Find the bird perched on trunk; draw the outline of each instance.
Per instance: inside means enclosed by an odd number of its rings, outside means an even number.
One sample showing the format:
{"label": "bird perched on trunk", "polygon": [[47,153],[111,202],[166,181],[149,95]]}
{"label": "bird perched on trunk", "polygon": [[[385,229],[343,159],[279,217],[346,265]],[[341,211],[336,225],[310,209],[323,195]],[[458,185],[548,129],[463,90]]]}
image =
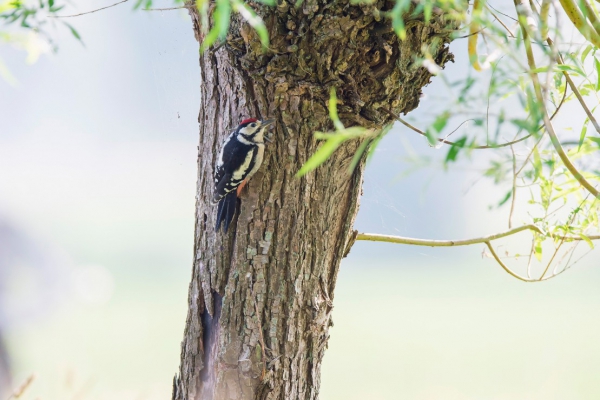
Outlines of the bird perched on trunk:
{"label": "bird perched on trunk", "polygon": [[227,231],[235,213],[238,198],[242,189],[262,164],[264,155],[264,135],[267,128],[275,120],[260,120],[252,118],[243,120],[240,124],[223,142],[214,171],[214,183],[213,202],[218,204],[216,227],[217,232],[224,221],[224,230]]}

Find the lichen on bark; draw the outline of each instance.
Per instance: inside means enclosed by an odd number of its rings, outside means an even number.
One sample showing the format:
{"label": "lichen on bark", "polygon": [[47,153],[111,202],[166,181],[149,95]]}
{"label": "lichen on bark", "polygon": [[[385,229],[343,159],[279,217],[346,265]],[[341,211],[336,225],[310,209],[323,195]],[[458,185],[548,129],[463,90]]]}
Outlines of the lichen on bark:
{"label": "lichen on bark", "polygon": [[[428,52],[440,66],[452,58],[447,46],[453,25],[438,13],[426,24],[419,15],[406,18],[407,39],[400,41],[382,12],[391,9],[395,3],[381,0],[369,5],[352,5],[347,1],[305,0],[298,8],[284,1],[273,7],[250,3],[264,19],[272,42],[265,53],[254,30],[237,17],[232,18],[228,39],[200,54],[201,94],[194,263],[189,293],[189,309],[182,346],[180,371],[174,380],[173,399],[318,399],[321,365],[329,336],[336,278],[358,209],[364,165],[363,159],[351,175],[347,171],[359,142],[347,142],[316,170],[299,179],[294,175],[319,146],[312,133],[333,128],[326,109],[331,86],[337,89],[339,116],[346,126],[358,125],[378,129],[391,122],[388,111],[404,114],[418,106],[420,91],[432,76],[418,61]],[[215,209],[211,202],[213,165],[223,136],[244,117],[275,118],[277,122],[267,147],[264,164],[250,182],[228,235],[214,232]],[[202,40],[198,14],[192,9],[195,35]]]}

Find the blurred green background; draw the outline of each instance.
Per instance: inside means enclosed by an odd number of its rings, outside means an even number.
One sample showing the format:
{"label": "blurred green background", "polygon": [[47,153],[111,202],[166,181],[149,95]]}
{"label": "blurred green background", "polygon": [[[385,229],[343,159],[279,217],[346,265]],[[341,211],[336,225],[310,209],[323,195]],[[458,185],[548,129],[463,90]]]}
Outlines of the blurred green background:
{"label": "blurred green background", "polygon": [[[200,74],[197,47],[186,12],[131,12],[128,4],[71,20],[83,37],[85,47],[72,39],[67,31],[59,31],[60,51],[27,66],[24,52],[2,45],[0,55],[18,80],[16,87],[0,80],[0,328],[5,336],[16,386],[34,373],[35,379],[25,395],[26,399],[169,399],[173,374],[177,371],[185,318],[192,257]],[[334,324],[323,368],[321,399],[600,399],[599,257],[595,251],[570,271],[544,284],[527,284],[514,280],[483,254],[483,246],[451,249],[435,249],[359,242],[343,262],[335,295]],[[397,125],[381,144],[367,170],[357,227],[361,231],[440,239],[475,237],[506,229],[508,209],[490,209],[506,191],[480,179],[483,154],[445,173],[438,165],[405,175],[415,164],[409,161],[413,154],[423,154],[436,161],[445,157],[445,149],[433,149],[413,132]],[[429,117],[440,86],[434,79],[412,120]],[[466,68],[466,41],[458,41],[452,46],[458,60],[448,70],[460,76]],[[500,248],[530,244],[525,233]],[[81,11],[106,5],[96,0],[69,9]]]}

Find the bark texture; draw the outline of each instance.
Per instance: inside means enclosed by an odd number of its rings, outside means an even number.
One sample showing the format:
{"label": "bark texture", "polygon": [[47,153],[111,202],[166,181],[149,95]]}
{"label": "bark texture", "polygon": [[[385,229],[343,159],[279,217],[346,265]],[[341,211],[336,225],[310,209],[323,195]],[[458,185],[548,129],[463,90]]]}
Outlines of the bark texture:
{"label": "bark texture", "polygon": [[[265,20],[271,39],[270,51],[264,52],[253,29],[234,16],[227,40],[200,55],[201,86],[200,131],[194,260],[189,296],[189,310],[182,347],[180,372],[174,379],[173,399],[318,399],[321,363],[328,341],[336,276],[347,245],[358,208],[364,161],[350,175],[347,170],[359,142],[345,144],[323,165],[299,180],[293,176],[319,146],[312,133],[333,129],[326,110],[330,87],[335,87],[340,101],[339,113],[344,125],[379,128],[390,122],[389,110],[396,113],[407,112],[417,107],[421,88],[428,83],[432,75],[415,60],[429,53],[440,66],[451,58],[447,48],[451,28],[440,14],[426,25],[419,15],[407,21],[407,39],[401,42],[379,10],[390,10],[395,3],[380,0],[369,6],[351,6],[348,1],[305,0],[298,9],[284,1],[272,8],[250,3]],[[275,118],[277,122],[267,146],[264,163],[241,198],[241,208],[227,235],[214,232],[216,207],[211,205],[213,164],[224,136],[245,117]],[[195,35],[202,40],[198,14],[192,11]]]}

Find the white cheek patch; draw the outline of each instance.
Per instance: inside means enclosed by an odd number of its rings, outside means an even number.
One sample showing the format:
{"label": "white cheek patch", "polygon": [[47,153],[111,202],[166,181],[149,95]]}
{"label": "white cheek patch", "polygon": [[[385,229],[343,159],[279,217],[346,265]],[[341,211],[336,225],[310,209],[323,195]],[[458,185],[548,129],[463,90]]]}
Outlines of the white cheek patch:
{"label": "white cheek patch", "polygon": [[249,141],[241,135],[238,135],[237,138],[237,140],[244,144],[248,145],[252,145],[253,143]]}

